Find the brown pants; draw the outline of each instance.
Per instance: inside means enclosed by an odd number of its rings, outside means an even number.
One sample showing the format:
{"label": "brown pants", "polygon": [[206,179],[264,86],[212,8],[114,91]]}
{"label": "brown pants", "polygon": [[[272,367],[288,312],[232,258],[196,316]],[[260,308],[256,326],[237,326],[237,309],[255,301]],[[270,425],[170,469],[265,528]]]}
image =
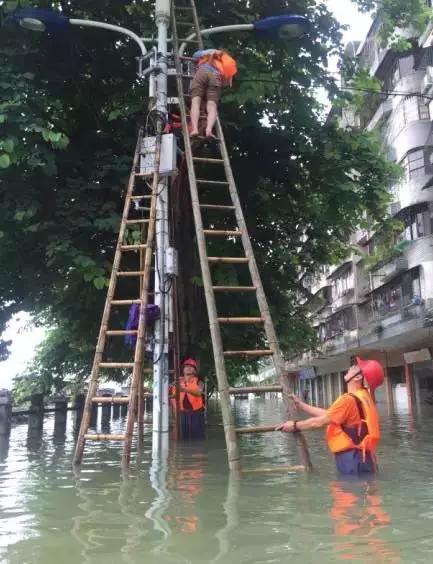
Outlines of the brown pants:
{"label": "brown pants", "polygon": [[212,71],[201,66],[199,66],[192,81],[191,93],[192,97],[199,97],[203,100],[211,101],[218,103],[221,97],[223,85],[222,78],[220,74]]}

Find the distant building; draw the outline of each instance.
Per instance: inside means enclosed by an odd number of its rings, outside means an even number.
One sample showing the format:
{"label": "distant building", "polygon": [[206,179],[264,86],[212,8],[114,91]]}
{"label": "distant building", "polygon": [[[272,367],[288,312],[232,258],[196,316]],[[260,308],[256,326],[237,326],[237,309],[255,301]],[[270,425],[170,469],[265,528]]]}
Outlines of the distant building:
{"label": "distant building", "polygon": [[351,242],[355,249],[354,254],[339,265],[322,271],[317,277],[305,281],[305,285],[312,295],[309,306],[312,321],[317,330],[321,346],[320,354],[307,354],[297,362],[297,368],[314,367],[314,373],[300,379],[300,388],[308,388],[315,404],[328,404],[344,389],[342,377],[354,355],[379,359],[386,367],[386,383],[377,398],[392,408],[398,391],[406,386],[409,409],[414,409],[429,405],[433,396],[433,372],[431,354],[433,343],[433,99],[433,25],[419,38],[411,31],[405,35],[414,42],[412,51],[401,54],[381,45],[379,38],[381,23],[375,20],[363,44],[348,46],[347,52],[357,57],[361,65],[382,82],[384,93],[372,96],[367,106],[360,112],[346,110],[338,117],[341,127],[354,126],[379,131],[389,158],[405,168],[405,178],[390,189],[393,198],[389,213],[403,223],[404,228],[387,251],[378,255],[377,234],[361,231],[354,232]]}

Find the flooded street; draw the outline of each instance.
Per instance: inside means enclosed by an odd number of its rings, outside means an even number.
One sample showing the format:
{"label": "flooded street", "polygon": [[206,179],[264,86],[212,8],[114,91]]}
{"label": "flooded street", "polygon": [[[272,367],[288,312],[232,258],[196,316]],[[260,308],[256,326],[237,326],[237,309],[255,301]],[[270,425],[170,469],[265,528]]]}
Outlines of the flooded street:
{"label": "flooded street", "polygon": [[[372,482],[341,482],[336,479],[333,461],[326,451],[322,431],[308,435],[315,472],[310,476],[297,471],[289,474],[247,474],[240,480],[228,475],[222,430],[215,414],[210,413],[208,439],[204,442],[174,444],[167,462],[151,466],[150,420],[147,421],[145,441],[138,458],[134,456],[129,478],[122,477],[119,470],[120,447],[97,444],[89,450],[79,474],[74,474],[71,463],[73,449],[72,416],[68,418],[67,428],[54,431],[54,419],[46,418],[42,437],[27,437],[27,424],[13,426],[9,450],[2,448],[0,464],[0,560],[2,564],[151,563],[230,563],[335,562],[348,560],[356,562],[428,562],[433,556],[433,504],[432,441],[433,417],[427,414],[412,422],[404,411],[391,417],[382,414],[383,439],[379,454],[381,475]],[[241,440],[244,467],[253,468],[298,464],[292,438],[277,434],[270,436],[249,436]],[[276,422],[281,404],[275,399],[256,399],[251,401],[237,401],[237,416],[239,424]],[[114,433],[122,422],[111,422]]]}

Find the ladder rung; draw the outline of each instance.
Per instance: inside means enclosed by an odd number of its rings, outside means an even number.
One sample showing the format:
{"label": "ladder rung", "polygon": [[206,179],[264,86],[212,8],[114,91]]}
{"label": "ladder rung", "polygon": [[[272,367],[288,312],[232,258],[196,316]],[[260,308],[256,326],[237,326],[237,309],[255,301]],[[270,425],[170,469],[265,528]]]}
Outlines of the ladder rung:
{"label": "ladder rung", "polygon": [[263,317],[218,317],[218,322],[222,324],[256,324],[265,322]]}
{"label": "ladder rung", "polygon": [[258,350],[250,350],[228,351],[224,351],[224,356],[248,356],[252,357],[269,356],[273,355],[273,351],[268,349],[264,350],[260,350],[256,349]]}
{"label": "ladder rung", "polygon": [[98,364],[100,368],[132,368],[134,367],[134,363],[129,362],[113,363],[106,362],[102,362]]}
{"label": "ladder rung", "polygon": [[144,271],[119,271],[121,272],[117,272],[117,276],[120,277],[135,277],[144,275]]}
{"label": "ladder rung", "polygon": [[91,401],[94,403],[101,404],[128,404],[129,402],[129,397],[127,396],[104,396],[106,397],[98,396],[94,396]]}
{"label": "ladder rung", "polygon": [[107,336],[116,336],[133,335],[137,335],[139,331],[135,330],[107,330],[106,333]]}
{"label": "ladder rung", "polygon": [[275,432],[275,425],[273,426],[257,426],[253,427],[253,426],[249,427],[237,428],[235,430],[237,434],[253,434],[266,433]]}
{"label": "ladder rung", "polygon": [[255,292],[257,288],[254,286],[213,286],[213,291],[216,292],[226,292],[224,291],[231,292]]}
{"label": "ladder rung", "polygon": [[179,21],[177,20],[176,24],[177,28],[179,26],[188,26],[192,28],[194,27],[194,24],[191,22],[185,22]]}
{"label": "ladder rung", "polygon": [[137,177],[150,177],[154,175],[154,172],[150,172],[146,173],[136,172],[135,175]]}
{"label": "ladder rung", "polygon": [[235,210],[235,206],[226,205],[206,204],[202,204],[201,203],[200,208],[214,210],[221,210],[221,211],[225,210],[229,211],[231,210]]}
{"label": "ladder rung", "polygon": [[122,251],[130,251],[143,249],[147,248],[147,245],[145,244],[136,244],[134,245],[123,245],[120,247]]}
{"label": "ladder rung", "polygon": [[211,263],[232,264],[245,264],[249,262],[249,259],[245,257],[208,257],[208,261]]}
{"label": "ladder rung", "polygon": [[104,441],[110,441],[108,440],[117,441],[122,441],[126,440],[126,435],[124,434],[85,434],[84,436],[85,440]]}
{"label": "ladder rung", "polygon": [[283,390],[281,385],[270,385],[266,386],[261,386],[239,387],[229,388],[229,393],[232,395],[240,395],[252,393],[259,393],[278,392],[282,392]]}
{"label": "ladder rung", "polygon": [[[140,299],[136,299],[134,300],[113,300],[111,301],[111,305],[123,306],[124,305],[126,306],[136,304],[141,304],[141,300]],[[147,293],[150,294],[152,293]]]}
{"label": "ladder rung", "polygon": [[144,224],[149,223],[150,220],[148,219],[133,219],[131,220],[126,220],[126,224]]}
{"label": "ladder rung", "polygon": [[132,196],[129,198],[133,201],[139,201],[143,199],[151,199],[152,197],[152,195],[143,195],[141,196]]}
{"label": "ladder rung", "polygon": [[196,182],[202,184],[221,185],[228,185],[230,184],[226,181],[209,180],[203,179],[197,179]]}
{"label": "ladder rung", "polygon": [[224,160],[223,159],[219,159],[203,157],[193,157],[193,160],[199,162],[203,162],[211,164],[223,164],[224,162]]}
{"label": "ladder rung", "polygon": [[220,230],[210,229],[206,229],[203,231],[205,235],[212,236],[217,236],[238,237],[242,236],[242,232],[238,230]]}

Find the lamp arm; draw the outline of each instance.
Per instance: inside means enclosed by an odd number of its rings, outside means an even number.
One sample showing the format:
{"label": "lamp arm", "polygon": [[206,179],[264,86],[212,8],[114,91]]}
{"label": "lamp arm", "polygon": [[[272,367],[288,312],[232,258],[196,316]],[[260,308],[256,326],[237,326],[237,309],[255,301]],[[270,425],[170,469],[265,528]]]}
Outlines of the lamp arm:
{"label": "lamp arm", "polygon": [[92,27],[97,28],[104,29],[117,32],[127,36],[134,40],[140,48],[142,56],[146,56],[147,50],[145,45],[142,39],[135,33],[128,29],[119,26],[97,21],[80,19],[69,19],[70,25],[76,25],[82,27]]}
{"label": "lamp arm", "polygon": [[[219,33],[234,31],[253,31],[255,28],[254,24],[236,24],[232,25],[221,26],[205,29],[200,31],[200,36],[206,36],[213,35]],[[179,48],[179,55],[182,56],[187,45],[184,41]],[[189,41],[196,38],[197,33],[191,33],[186,39]]]}

